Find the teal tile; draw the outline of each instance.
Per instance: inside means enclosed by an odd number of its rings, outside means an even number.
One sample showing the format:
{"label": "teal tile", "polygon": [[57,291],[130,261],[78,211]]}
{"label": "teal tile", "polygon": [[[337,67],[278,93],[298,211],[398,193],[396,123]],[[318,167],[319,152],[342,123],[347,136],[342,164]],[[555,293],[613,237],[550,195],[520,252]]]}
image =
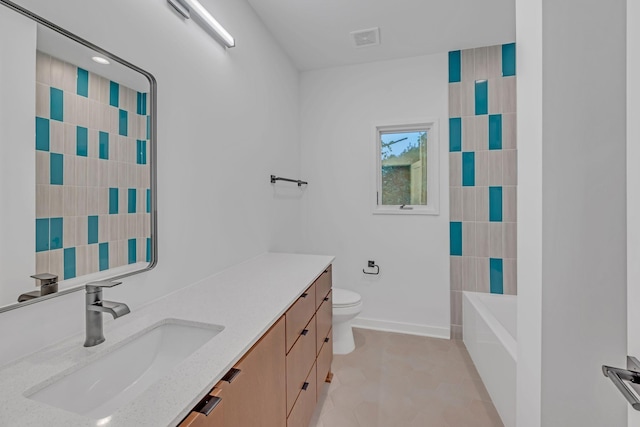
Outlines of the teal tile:
{"label": "teal tile", "polygon": [[511,43],[502,45],[502,74],[504,77],[509,76],[516,76],[516,47],[515,43]]}
{"label": "teal tile", "polygon": [[63,91],[54,87],[50,87],[50,117],[52,120],[63,121],[64,117],[64,110]]}
{"label": "teal tile", "polygon": [[129,239],[128,242],[128,264],[132,264],[137,262],[137,247],[136,240],[135,238],[133,239]]}
{"label": "teal tile", "polygon": [[63,185],[64,169],[64,158],[63,154],[54,153],[50,153],[50,185]]}
{"label": "teal tile", "polygon": [[76,128],[76,155],[81,156],[88,157],[88,129],[84,127],[78,126]]}
{"label": "teal tile", "polygon": [[120,109],[119,112],[119,135],[124,136],[128,136],[128,112],[125,110]]}
{"label": "teal tile", "polygon": [[462,186],[475,186],[475,152],[462,152]]}
{"label": "teal tile", "polygon": [[119,107],[119,84],[115,82],[111,81],[110,82],[110,105],[114,107]]}
{"label": "teal tile", "polygon": [[98,243],[99,217],[97,216],[88,216],[88,244],[93,244]]}
{"label": "teal tile", "polygon": [[489,115],[489,150],[497,150],[502,149],[502,117],[501,113],[496,115]]}
{"label": "teal tile", "polygon": [[100,131],[99,134],[99,158],[101,159],[108,160],[109,158],[109,134],[106,132]]}
{"label": "teal tile", "polygon": [[76,276],[76,247],[64,249],[64,278],[65,280],[77,277]]}
{"label": "teal tile", "polygon": [[450,139],[450,152],[460,152],[462,147],[462,118],[450,118],[450,133],[449,131]]}
{"label": "teal tile", "polygon": [[50,151],[50,123],[49,119],[42,118],[40,117],[36,117],[36,150],[45,151]]}
{"label": "teal tile", "polygon": [[50,222],[48,218],[43,218],[41,219],[36,219],[36,252],[41,252],[49,250],[49,245],[50,241],[49,236],[49,228]]}
{"label": "teal tile", "polygon": [[50,218],[50,250],[61,249],[64,247],[63,236],[63,218]]}
{"label": "teal tile", "polygon": [[489,187],[489,221],[494,222],[501,222],[503,219],[503,187]]}
{"label": "teal tile", "polygon": [[460,82],[461,80],[461,53],[458,49],[458,51],[453,51],[449,52],[449,83]]}
{"label": "teal tile", "polygon": [[462,234],[462,222],[450,222],[450,256],[462,256],[463,239]]}
{"label": "teal tile", "polygon": [[476,80],[475,83],[475,115],[484,115],[488,114],[488,80]]}
{"label": "teal tile", "polygon": [[119,208],[119,202],[118,198],[119,194],[118,188],[109,188],[109,214],[118,214]]}
{"label": "teal tile", "polygon": [[84,97],[88,97],[89,79],[89,75],[88,71],[78,67],[77,70],[77,94]]}
{"label": "teal tile", "polygon": [[146,189],[146,212],[149,213],[151,212],[151,194],[150,189]]}
{"label": "teal tile", "polygon": [[102,271],[109,269],[109,243],[105,242],[106,243],[100,243],[99,246],[99,270]]}
{"label": "teal tile", "polygon": [[146,262],[151,262],[151,249],[152,251],[151,244],[151,238],[147,238],[146,241]]}
{"label": "teal tile", "polygon": [[128,213],[136,213],[137,196],[137,192],[136,189],[128,189]]}
{"label": "teal tile", "polygon": [[490,258],[490,292],[494,294],[503,294],[503,259],[498,259]]}
{"label": "teal tile", "polygon": [[147,113],[147,107],[146,103],[147,95],[146,93],[137,92],[137,114],[140,115],[146,115]]}

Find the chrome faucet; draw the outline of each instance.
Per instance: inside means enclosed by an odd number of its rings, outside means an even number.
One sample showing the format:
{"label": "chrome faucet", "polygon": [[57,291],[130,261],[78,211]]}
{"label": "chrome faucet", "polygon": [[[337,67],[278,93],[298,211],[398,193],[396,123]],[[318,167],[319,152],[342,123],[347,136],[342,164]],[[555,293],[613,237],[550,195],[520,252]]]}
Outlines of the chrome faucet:
{"label": "chrome faucet", "polygon": [[120,284],[123,282],[101,281],[86,284],[86,339],[84,345],[86,347],[91,347],[99,344],[105,341],[103,333],[103,322],[102,313],[110,313],[115,319],[130,313],[129,307],[125,304],[102,300],[102,288],[108,287],[109,288]]}

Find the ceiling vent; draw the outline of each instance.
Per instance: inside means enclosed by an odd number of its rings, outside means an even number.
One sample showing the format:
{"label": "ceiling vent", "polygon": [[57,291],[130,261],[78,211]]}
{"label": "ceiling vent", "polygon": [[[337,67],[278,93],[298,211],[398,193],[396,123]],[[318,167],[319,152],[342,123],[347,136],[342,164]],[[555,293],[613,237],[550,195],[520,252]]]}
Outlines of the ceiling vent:
{"label": "ceiling vent", "polygon": [[359,48],[371,46],[380,44],[380,32],[378,27],[369,29],[356,31],[350,33],[355,48]]}

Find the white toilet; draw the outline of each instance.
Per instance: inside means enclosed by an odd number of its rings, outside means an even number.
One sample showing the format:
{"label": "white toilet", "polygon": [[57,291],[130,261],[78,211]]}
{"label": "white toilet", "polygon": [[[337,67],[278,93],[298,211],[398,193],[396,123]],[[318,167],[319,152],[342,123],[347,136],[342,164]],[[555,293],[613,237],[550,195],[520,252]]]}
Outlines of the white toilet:
{"label": "white toilet", "polygon": [[352,321],[362,310],[362,302],[361,297],[358,293],[351,291],[334,287],[332,294],[333,301],[332,305],[333,309],[333,353],[342,355],[352,352],[355,348],[355,344],[352,329]]}

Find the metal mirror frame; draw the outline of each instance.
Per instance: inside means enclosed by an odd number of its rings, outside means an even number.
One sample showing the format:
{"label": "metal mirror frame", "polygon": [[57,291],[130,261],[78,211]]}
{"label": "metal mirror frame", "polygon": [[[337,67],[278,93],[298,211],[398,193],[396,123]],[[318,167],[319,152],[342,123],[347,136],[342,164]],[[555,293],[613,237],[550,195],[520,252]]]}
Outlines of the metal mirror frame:
{"label": "metal mirror frame", "polygon": [[[142,269],[118,275],[105,277],[105,280],[115,280],[146,272],[157,266],[158,252],[157,198],[157,83],[155,78],[152,74],[108,51],[78,36],[26,9],[8,0],[0,0],[0,4],[80,44],[93,50],[103,56],[145,76],[150,85],[149,92],[150,120],[149,128],[150,160],[150,197],[151,201],[150,216],[151,260],[148,266]],[[84,289],[84,285],[77,285],[72,287],[27,301],[0,307],[0,313],[20,308]]]}

